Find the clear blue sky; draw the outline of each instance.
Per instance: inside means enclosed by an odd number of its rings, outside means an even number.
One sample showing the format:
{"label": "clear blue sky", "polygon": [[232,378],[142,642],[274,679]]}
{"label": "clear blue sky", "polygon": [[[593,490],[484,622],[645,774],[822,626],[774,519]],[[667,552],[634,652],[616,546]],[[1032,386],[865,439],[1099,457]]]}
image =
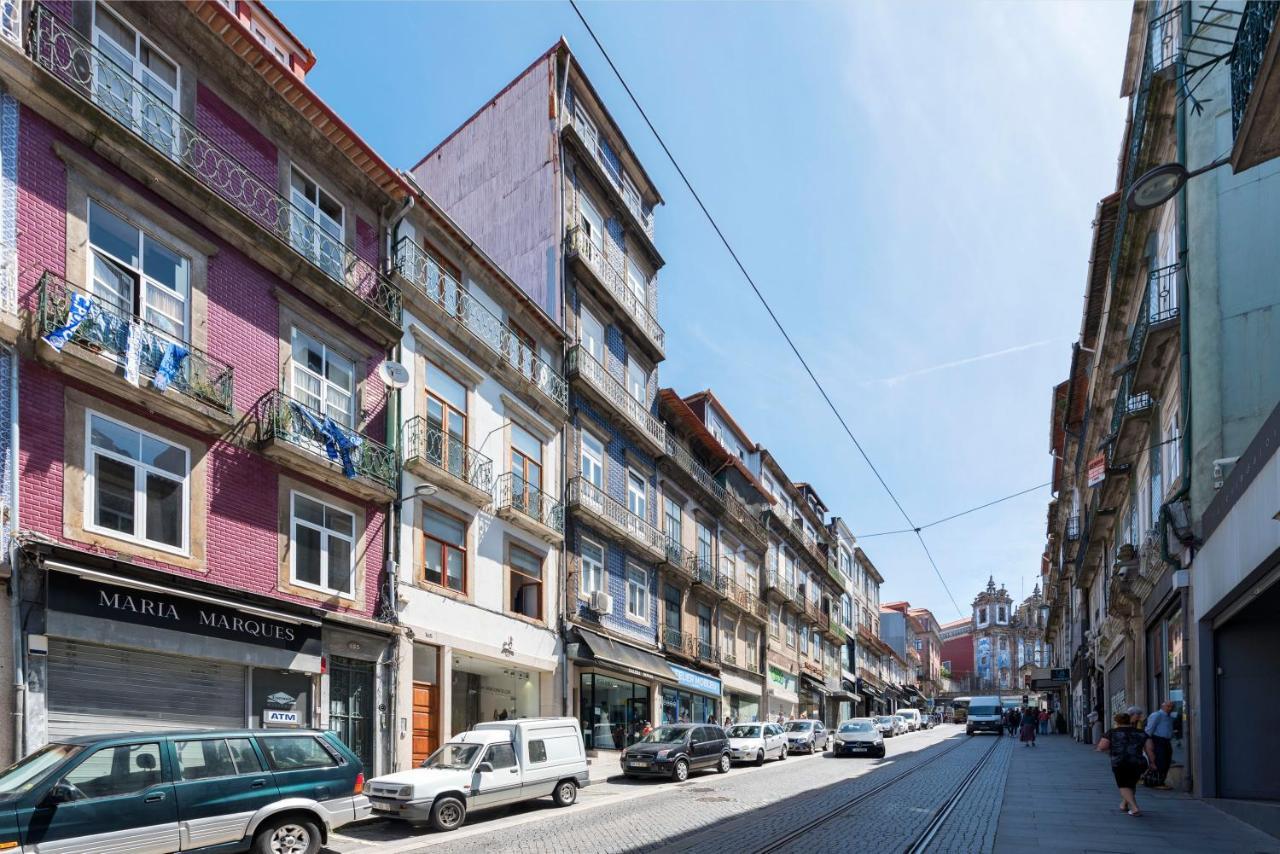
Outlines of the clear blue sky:
{"label": "clear blue sky", "polygon": [[[1112,190],[1124,116],[1119,87],[1130,9],[1125,2],[1058,3],[584,3],[584,12],[883,475],[919,524],[1048,480],[1050,388],[1066,375],[1070,343],[1077,336],[1094,204]],[[407,169],[563,33],[668,200],[656,216],[658,243],[668,263],[659,276],[659,307],[669,346],[660,379],[684,394],[711,386],[753,438],[772,449],[794,479],[812,482],[833,511],[861,534],[903,527],[901,519],[786,348],[566,3],[275,2],[271,7],[319,56],[309,80],[318,92],[393,164]],[[1047,489],[928,531],[928,543],[962,608],[992,574],[1016,596],[1032,591],[1044,542]],[[930,607],[943,622],[958,616],[912,536],[884,536],[861,542],[886,578],[881,597]]]}

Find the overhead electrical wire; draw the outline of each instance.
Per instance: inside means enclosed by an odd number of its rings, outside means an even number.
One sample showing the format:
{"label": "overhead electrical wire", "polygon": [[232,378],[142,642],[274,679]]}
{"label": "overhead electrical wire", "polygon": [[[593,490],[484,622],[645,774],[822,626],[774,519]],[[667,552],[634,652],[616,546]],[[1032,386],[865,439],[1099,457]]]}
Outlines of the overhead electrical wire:
{"label": "overhead electrical wire", "polygon": [[571,6],[684,184],[778,330],[865,463],[871,471],[917,538],[930,564],[957,612],[964,614],[946,582],[923,537],[920,526],[916,525],[872,461],[794,342],[792,338],[755,282],[717,222],[706,206],[618,68],[586,19],[575,0],[569,0]]}

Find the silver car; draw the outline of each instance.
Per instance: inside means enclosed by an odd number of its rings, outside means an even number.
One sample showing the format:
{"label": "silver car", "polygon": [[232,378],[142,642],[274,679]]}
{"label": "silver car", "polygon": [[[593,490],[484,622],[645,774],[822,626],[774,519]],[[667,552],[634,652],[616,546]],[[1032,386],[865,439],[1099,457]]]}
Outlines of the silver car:
{"label": "silver car", "polygon": [[780,724],[754,722],[734,725],[727,730],[731,760],[735,762],[754,762],[759,766],[768,758],[786,759],[788,751],[788,740]]}
{"label": "silver car", "polygon": [[838,726],[835,737],[834,753],[836,757],[859,755],[871,756],[881,758],[885,757],[885,745],[884,738],[873,718],[857,718],[844,721]]}
{"label": "silver car", "polygon": [[830,735],[821,721],[809,719],[796,719],[786,722],[785,727],[789,752],[800,752],[813,753],[826,751],[829,743]]}

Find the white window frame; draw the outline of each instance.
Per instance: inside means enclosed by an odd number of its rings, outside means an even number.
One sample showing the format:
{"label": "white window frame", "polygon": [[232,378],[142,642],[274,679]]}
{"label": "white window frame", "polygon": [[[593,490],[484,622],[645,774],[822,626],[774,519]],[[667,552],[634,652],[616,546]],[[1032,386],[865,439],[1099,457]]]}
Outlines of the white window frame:
{"label": "white window frame", "polygon": [[[296,163],[291,163],[287,190],[290,206],[300,210],[310,221],[319,225],[321,234],[313,235],[311,239],[314,244],[326,238],[336,243],[338,252],[345,256],[346,245],[345,236],[345,206],[337,196]],[[316,199],[304,198],[310,209],[304,208],[295,201],[295,190],[293,184],[293,175],[294,171],[316,188]],[[322,193],[329,198],[338,209],[342,216],[336,221],[320,209],[320,197]],[[315,257],[308,255],[308,259],[318,263],[326,259],[326,252],[312,247]],[[290,228],[290,245],[298,248],[295,242],[299,235],[295,228]],[[333,234],[324,227],[327,223],[336,226],[337,233]],[[330,259],[341,267],[343,257]],[[341,271],[337,270],[325,270],[331,273]],[[306,228],[308,223],[304,222],[302,227]]]}
{"label": "white window frame", "polygon": [[308,330],[293,325],[290,334],[290,350],[289,397],[298,402],[310,407],[297,392],[298,386],[295,373],[299,370],[320,382],[320,409],[312,409],[323,415],[332,416],[328,409],[328,390],[331,385],[339,391],[344,391],[322,374],[318,374],[306,365],[299,364],[293,356],[297,337],[300,333],[319,346],[326,368],[331,354],[351,365],[351,389],[345,393],[349,395],[350,407],[347,416],[350,422],[342,426],[352,430],[356,429],[358,409],[357,402],[359,381],[358,368],[358,361],[342,351],[333,348],[319,336],[311,334]]}
{"label": "white window frame", "polygon": [[[85,485],[83,529],[114,539],[139,544],[147,548],[177,555],[190,556],[191,503],[190,498],[191,472],[191,454],[188,448],[126,422],[87,408],[84,415]],[[185,464],[185,476],[181,478],[182,535],[180,548],[158,542],[136,534],[129,534],[96,524],[97,455],[134,467],[134,527],[145,526],[145,474],[150,473],[171,481],[176,480],[173,473],[95,446],[92,442],[92,421],[96,417],[182,451]],[[139,479],[144,482],[140,489]]]}
{"label": "white window frame", "polygon": [[648,281],[640,267],[630,255],[626,257],[626,276],[628,289],[638,302],[640,308],[647,310],[648,304],[647,300],[648,286]]}
{"label": "white window frame", "polygon": [[[628,467],[627,490],[627,507],[629,512],[647,522],[648,518],[647,509],[647,490],[648,486],[647,479],[639,472],[633,468]],[[641,483],[641,488],[637,494],[634,488],[637,480]],[[641,512],[636,512],[637,508]],[[635,498],[634,504],[632,498]]]}
{"label": "white window frame", "polygon": [[1166,477],[1165,492],[1169,492],[1173,485],[1181,476],[1181,438],[1178,414],[1175,410],[1167,419],[1163,433],[1164,441],[1166,442],[1163,468]]}
{"label": "white window frame", "polygon": [[605,363],[605,344],[604,340],[605,330],[605,325],[584,303],[579,310],[579,343],[593,359],[602,365]]}
{"label": "white window frame", "polygon": [[[606,592],[608,587],[606,564],[607,557],[604,546],[589,538],[582,537],[579,544],[579,557],[582,567],[580,574],[580,590],[583,596],[590,597],[593,592]],[[587,568],[588,560],[584,554],[583,545],[599,549],[600,557],[598,568],[598,576],[599,586],[589,585]]]}
{"label": "white window frame", "polygon": [[[584,480],[602,490],[604,489],[604,473],[605,443],[588,430],[582,430],[580,436],[580,457],[579,461],[580,473]],[[593,479],[587,472],[587,462],[594,464],[599,481]],[[599,445],[599,452],[597,456],[588,445],[588,441],[592,441]]]}
{"label": "white window frame", "polygon": [[[169,105],[176,113],[180,113],[180,103],[182,88],[181,65],[149,39],[144,36],[139,28],[111,8],[106,12],[115,18],[125,27],[134,32],[135,40],[130,51],[132,66],[127,71],[138,86],[159,99],[159,93],[148,84],[148,79],[167,89],[171,88],[141,65],[140,48],[144,45],[175,68],[175,84],[172,90]],[[124,53],[126,46],[118,44],[101,29],[98,23],[99,8],[103,5],[102,0],[95,0],[92,5],[93,10],[92,29],[92,41],[95,49],[102,51],[99,41],[104,38]],[[131,111],[136,114],[141,108],[136,99],[131,99]],[[138,121],[139,117],[135,114],[134,121]],[[174,127],[175,135],[178,129]]]}
{"label": "white window frame", "polygon": [[[290,553],[289,570],[291,584],[348,600],[354,600],[359,585],[357,575],[358,559],[357,554],[358,532],[356,515],[346,509],[307,493],[291,489],[290,495],[289,532]],[[322,536],[321,563],[321,574],[322,582],[330,577],[328,538],[333,537],[348,541],[350,546],[351,564],[350,568],[351,590],[347,592],[340,591],[332,587],[300,580],[297,576],[296,565],[298,551],[294,537],[295,528],[298,525],[320,532]],[[297,518],[296,505],[299,496],[326,508],[350,517],[352,521],[352,533],[350,537]]]}
{"label": "white window frame", "polygon": [[579,226],[584,219],[590,228],[588,239],[598,253],[603,257],[605,233],[605,222],[603,217],[595,206],[586,195],[579,190],[578,196],[579,210]]}
{"label": "white window frame", "polygon": [[[636,357],[628,354],[626,369],[626,386],[628,394],[635,400],[642,405],[646,403],[648,385],[650,377],[650,373]],[[639,371],[639,377],[633,375],[633,369]],[[642,379],[643,383],[638,385],[634,380]]]}
{"label": "white window frame", "polygon": [[[628,619],[646,625],[650,625],[650,618],[649,613],[651,609],[649,586],[650,577],[648,569],[631,562],[627,562],[626,567],[626,615]],[[639,600],[640,609],[643,613],[637,613],[633,606],[633,591]],[[639,574],[644,581],[638,584],[633,577],[633,573]]]}

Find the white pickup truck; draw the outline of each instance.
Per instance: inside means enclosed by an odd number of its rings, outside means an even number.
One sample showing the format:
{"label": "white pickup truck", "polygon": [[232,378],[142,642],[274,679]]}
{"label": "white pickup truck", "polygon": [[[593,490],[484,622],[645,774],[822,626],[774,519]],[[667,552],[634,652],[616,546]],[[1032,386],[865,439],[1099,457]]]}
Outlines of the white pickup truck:
{"label": "white pickup truck", "polygon": [[413,822],[429,822],[437,831],[455,830],[464,823],[468,810],[551,796],[559,807],[575,803],[578,788],[589,784],[587,763],[578,720],[571,718],[542,718],[478,724],[473,730],[458,734],[427,758],[420,767],[372,779],[363,787],[374,815]]}

